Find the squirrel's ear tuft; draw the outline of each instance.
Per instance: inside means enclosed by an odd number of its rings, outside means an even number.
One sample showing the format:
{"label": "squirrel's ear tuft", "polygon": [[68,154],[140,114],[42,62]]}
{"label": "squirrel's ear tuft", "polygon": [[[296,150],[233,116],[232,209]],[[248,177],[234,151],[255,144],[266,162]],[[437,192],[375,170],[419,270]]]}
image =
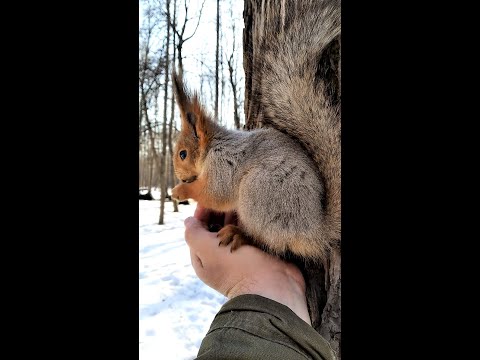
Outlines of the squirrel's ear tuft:
{"label": "squirrel's ear tuft", "polygon": [[173,86],[175,97],[177,104],[181,111],[181,112],[185,113],[187,112],[187,108],[190,103],[185,86],[184,87],[183,79],[176,73],[175,69],[173,69],[172,74],[172,78]]}
{"label": "squirrel's ear tuft", "polygon": [[181,75],[177,75],[175,68],[172,72],[172,79],[176,102],[180,111],[182,132],[189,133],[200,140],[200,145],[207,144],[213,134],[211,122],[209,120],[209,116],[205,111],[201,103],[197,92],[190,92],[184,83]]}
{"label": "squirrel's ear tuft", "polygon": [[187,121],[190,126],[191,126],[193,131],[196,138],[198,138],[198,135],[196,129],[196,115],[191,112],[187,112],[186,115]]}
{"label": "squirrel's ear tuft", "polygon": [[188,90],[183,82],[182,76],[179,76],[173,68],[172,75],[173,88],[174,92],[176,101],[180,112],[182,123],[182,129],[186,131],[193,131],[194,137],[198,137],[196,130],[196,118],[192,111],[192,102],[191,97]]}

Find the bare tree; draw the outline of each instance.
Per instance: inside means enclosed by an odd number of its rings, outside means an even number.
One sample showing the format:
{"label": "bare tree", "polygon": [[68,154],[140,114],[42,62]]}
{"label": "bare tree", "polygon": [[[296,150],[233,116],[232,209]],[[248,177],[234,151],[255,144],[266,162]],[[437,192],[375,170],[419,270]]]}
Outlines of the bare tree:
{"label": "bare tree", "polygon": [[[169,57],[170,35],[170,26],[167,25],[166,50],[165,59],[165,74],[164,93],[163,116],[162,143],[162,157],[160,165],[160,175],[161,179],[160,190],[161,203],[160,208],[159,225],[164,224],[164,211],[166,194],[167,174],[167,169],[166,165],[167,157],[167,107],[168,93],[169,71],[170,58]],[[166,14],[167,24],[168,24],[170,17],[170,0],[166,0]]]}
{"label": "bare tree", "polygon": [[[151,191],[153,175],[153,165],[159,166],[159,157],[156,148],[156,132],[150,118],[148,110],[151,103],[155,104],[163,68],[164,64],[164,58],[162,48],[155,51],[152,50],[152,39],[160,25],[158,19],[156,19],[154,8],[149,4],[145,15],[145,26],[141,32],[142,37],[140,47],[139,70],[140,105],[139,108],[139,137],[148,136],[149,143],[148,156],[151,165],[149,177],[149,192]],[[145,127],[142,125],[145,121]]]}
{"label": "bare tree", "polygon": [[[173,133],[174,129],[173,125],[175,114],[175,109],[173,93],[173,83],[172,81],[171,112],[170,117],[168,139],[168,143],[170,154],[170,180],[172,188],[176,185],[176,178],[174,173],[173,162]],[[173,37],[172,42],[173,46],[172,63],[172,67],[175,68],[176,47],[176,34],[173,30]],[[173,23],[176,24],[176,0],[174,0],[173,5]],[[173,202],[174,212],[178,212],[178,203],[176,199],[172,199]]]}
{"label": "bare tree", "polygon": [[178,72],[179,76],[183,76],[183,58],[182,51],[184,43],[192,38],[195,34],[199,26],[205,1],[203,1],[199,12],[197,18],[197,23],[194,30],[190,36],[185,36],[185,32],[188,21],[193,19],[188,17],[188,11],[187,0],[184,0],[184,6],[185,12],[183,24],[180,28],[177,26],[176,22],[171,20],[169,15],[168,17],[170,25],[173,30],[178,38],[178,41],[176,47],[177,51],[178,67]]}
{"label": "bare tree", "polygon": [[[177,56],[178,62],[178,73],[181,75],[184,69],[183,64],[183,56],[182,52],[184,43],[192,38],[195,34],[199,26],[205,1],[203,1],[197,17],[197,23],[192,33],[188,36],[185,35],[188,22],[194,18],[188,18],[188,13],[189,9],[187,5],[187,0],[184,0],[184,8],[185,12],[182,26],[177,28],[177,11],[176,0],[174,0],[173,20],[170,13],[168,4],[167,7],[166,17],[170,28],[172,29],[173,37],[173,55],[172,66],[175,67],[175,55]],[[173,159],[173,136],[174,128],[173,124],[175,115],[173,94],[171,100],[171,109],[168,133],[168,143],[170,159]],[[176,180],[174,175],[173,166],[173,162],[169,161],[170,171],[170,179],[172,186],[174,185]],[[173,199],[174,212],[178,212],[178,202]],[[164,111],[166,112],[167,102],[167,92],[165,92],[165,96]],[[168,75],[167,76],[165,86],[167,90],[168,82]],[[169,67],[167,67],[165,72],[169,73],[170,71]],[[167,40],[169,35],[169,30],[167,33]],[[166,120],[166,113],[165,114],[165,122]],[[173,93],[173,87],[172,89],[172,95]]]}
{"label": "bare tree", "polygon": [[233,18],[233,14],[232,7],[230,7],[230,14],[232,26],[231,25],[232,33],[232,51],[230,55],[227,60],[227,62],[229,73],[229,79],[233,94],[234,116],[234,123],[236,129],[240,129],[240,119],[238,111],[237,86],[238,83],[237,80],[236,64],[235,59],[236,51],[235,44],[236,46],[235,37],[235,23]]}
{"label": "bare tree", "polygon": [[237,87],[236,73],[235,68],[233,62],[233,51],[232,53],[227,61],[228,66],[229,70],[229,79],[233,94],[234,116],[234,121],[235,127],[236,129],[240,129],[240,119],[238,111]]}
{"label": "bare tree", "polygon": [[219,90],[218,92],[219,84],[219,49],[220,19],[220,7],[219,0],[217,0],[217,6],[216,29],[216,55],[215,78],[215,95],[214,118],[217,123],[218,121],[218,108]]}

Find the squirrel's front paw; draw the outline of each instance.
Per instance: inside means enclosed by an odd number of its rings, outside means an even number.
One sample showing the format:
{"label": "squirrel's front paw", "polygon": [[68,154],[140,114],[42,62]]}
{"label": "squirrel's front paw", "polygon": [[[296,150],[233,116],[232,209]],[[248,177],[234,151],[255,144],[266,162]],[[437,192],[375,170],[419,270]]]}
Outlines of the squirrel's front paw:
{"label": "squirrel's front paw", "polygon": [[172,197],[173,199],[178,201],[182,201],[187,199],[186,194],[184,190],[183,184],[179,184],[172,189]]}
{"label": "squirrel's front paw", "polygon": [[229,224],[224,227],[218,232],[217,237],[221,239],[218,246],[224,245],[222,246],[228,246],[231,242],[231,247],[230,252],[234,251],[243,245],[252,243],[249,237],[237,226]]}

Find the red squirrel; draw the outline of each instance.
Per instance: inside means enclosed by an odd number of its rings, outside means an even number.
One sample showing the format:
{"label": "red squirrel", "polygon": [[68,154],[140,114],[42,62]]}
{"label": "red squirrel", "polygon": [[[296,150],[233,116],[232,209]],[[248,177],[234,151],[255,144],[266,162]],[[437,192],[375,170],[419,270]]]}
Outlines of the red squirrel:
{"label": "red squirrel", "polygon": [[218,232],[220,244],[227,245],[232,242],[231,251],[246,243],[252,243],[279,255],[289,251],[302,257],[315,258],[324,258],[329,243],[326,238],[327,231],[324,226],[323,214],[319,206],[322,200],[323,188],[315,164],[298,143],[286,135],[272,128],[257,129],[252,131],[229,130],[214,123],[200,102],[197,94],[190,94],[179,77],[173,72],[173,80],[177,103],[181,113],[181,131],[176,142],[173,161],[176,176],[183,182],[172,189],[172,197],[178,200],[193,199],[205,208],[220,212],[229,212],[233,211],[237,214],[239,226],[227,225]]}

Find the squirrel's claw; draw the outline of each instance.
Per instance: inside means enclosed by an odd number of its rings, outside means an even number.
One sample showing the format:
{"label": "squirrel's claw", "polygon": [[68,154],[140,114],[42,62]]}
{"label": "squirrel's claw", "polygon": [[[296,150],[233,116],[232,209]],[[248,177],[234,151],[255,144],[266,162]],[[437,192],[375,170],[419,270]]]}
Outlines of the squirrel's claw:
{"label": "squirrel's claw", "polygon": [[229,224],[224,227],[217,233],[217,237],[221,239],[218,246],[227,246],[231,244],[230,252],[234,251],[240,247],[245,244],[250,244],[251,242],[246,234],[237,226]]}

